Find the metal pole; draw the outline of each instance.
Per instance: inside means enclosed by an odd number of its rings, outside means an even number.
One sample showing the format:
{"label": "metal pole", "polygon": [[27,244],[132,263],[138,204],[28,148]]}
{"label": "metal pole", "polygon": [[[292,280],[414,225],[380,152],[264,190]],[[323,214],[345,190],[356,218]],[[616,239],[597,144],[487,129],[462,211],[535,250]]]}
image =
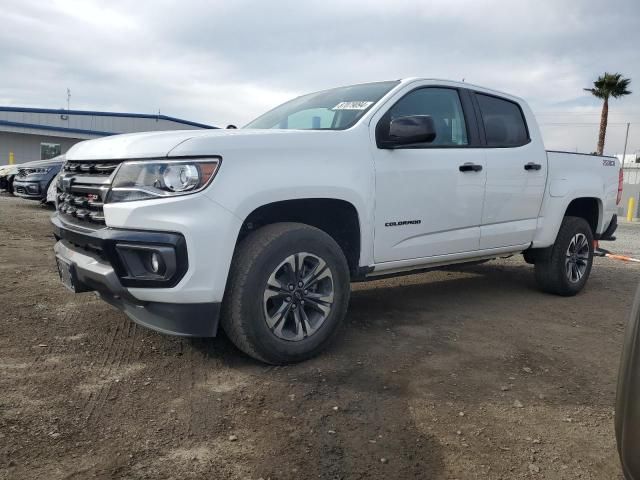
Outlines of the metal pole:
{"label": "metal pole", "polygon": [[628,138],[630,123],[627,123],[625,139],[623,154],[622,159],[622,166],[624,166],[624,165],[626,154],[628,139]]}

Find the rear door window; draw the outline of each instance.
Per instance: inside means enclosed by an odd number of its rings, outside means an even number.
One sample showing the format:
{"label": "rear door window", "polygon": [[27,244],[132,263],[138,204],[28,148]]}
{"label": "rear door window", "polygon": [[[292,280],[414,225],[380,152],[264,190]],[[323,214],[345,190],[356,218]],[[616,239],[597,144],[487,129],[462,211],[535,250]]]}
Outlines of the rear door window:
{"label": "rear door window", "polygon": [[487,146],[494,147],[514,147],[523,145],[529,142],[529,136],[525,120],[522,112],[519,106],[514,102],[493,96],[476,93],[475,95],[479,105],[485,132]]}

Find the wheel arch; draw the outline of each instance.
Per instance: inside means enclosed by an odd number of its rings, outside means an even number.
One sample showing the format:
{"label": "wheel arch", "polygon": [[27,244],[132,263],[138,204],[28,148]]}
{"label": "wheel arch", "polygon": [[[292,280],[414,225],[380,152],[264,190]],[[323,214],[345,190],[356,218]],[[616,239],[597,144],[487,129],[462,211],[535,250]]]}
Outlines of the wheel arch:
{"label": "wheel arch", "polygon": [[542,214],[538,224],[538,228],[530,249],[543,249],[552,246],[555,242],[563,220],[568,216],[574,216],[585,219],[590,226],[595,237],[602,232],[603,228],[604,209],[602,200],[598,197],[592,194],[586,194],[567,198],[549,197],[543,205]]}
{"label": "wheel arch", "polygon": [[360,216],[354,204],[346,200],[334,198],[310,197],[273,201],[254,208],[243,220],[236,242],[235,249],[250,232],[266,225],[282,222],[294,222],[306,224],[320,229],[332,237],[340,247],[345,255],[352,277],[358,275],[362,246],[362,236],[363,230]]}
{"label": "wheel arch", "polygon": [[603,207],[601,199],[594,197],[589,197],[585,196],[572,199],[566,207],[564,217],[571,216],[582,218],[590,225],[593,234],[596,235],[601,228],[603,217]]}

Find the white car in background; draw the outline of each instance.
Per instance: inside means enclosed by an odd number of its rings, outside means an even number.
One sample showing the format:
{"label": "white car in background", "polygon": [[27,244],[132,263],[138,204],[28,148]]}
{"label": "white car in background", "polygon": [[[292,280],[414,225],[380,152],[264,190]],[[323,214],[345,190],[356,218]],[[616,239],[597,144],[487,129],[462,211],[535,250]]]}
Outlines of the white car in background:
{"label": "white car in background", "polygon": [[0,167],[0,192],[6,192],[13,193],[13,181],[18,172],[18,165],[6,165]]}
{"label": "white car in background", "polygon": [[60,175],[59,173],[50,183],[47,190],[46,196],[42,203],[44,203],[52,205],[55,204],[56,199],[58,192],[58,183]]}

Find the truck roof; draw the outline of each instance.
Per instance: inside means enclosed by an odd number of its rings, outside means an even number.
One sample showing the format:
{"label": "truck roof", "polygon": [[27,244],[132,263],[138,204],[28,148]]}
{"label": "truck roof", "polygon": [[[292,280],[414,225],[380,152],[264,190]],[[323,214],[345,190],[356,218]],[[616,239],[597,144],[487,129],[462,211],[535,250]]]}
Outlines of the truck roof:
{"label": "truck roof", "polygon": [[526,101],[520,97],[501,91],[462,81],[457,81],[437,78],[421,77],[409,77],[398,80],[404,85],[420,81],[424,81],[440,83],[450,86],[455,86],[461,88],[465,88],[480,91],[487,93],[505,97],[522,103]]}

